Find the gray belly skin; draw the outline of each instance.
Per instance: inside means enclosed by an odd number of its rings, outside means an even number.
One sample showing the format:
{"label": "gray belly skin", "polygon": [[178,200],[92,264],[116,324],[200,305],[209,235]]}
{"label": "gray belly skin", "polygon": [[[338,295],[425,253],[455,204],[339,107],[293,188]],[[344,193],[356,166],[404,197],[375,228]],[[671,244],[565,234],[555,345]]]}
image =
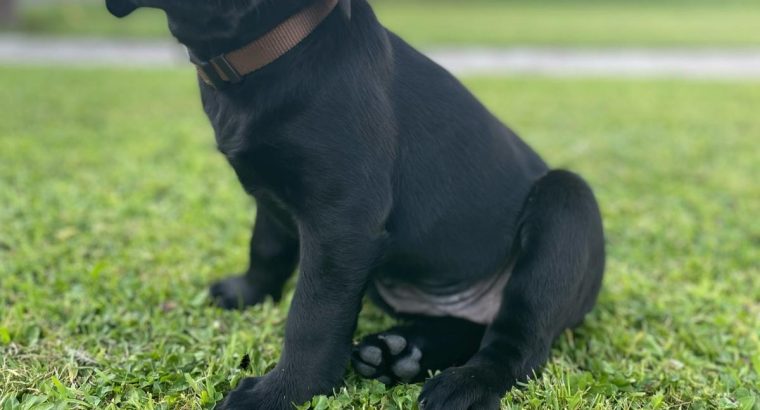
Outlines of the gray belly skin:
{"label": "gray belly skin", "polygon": [[413,284],[394,277],[382,276],[375,278],[374,285],[378,295],[382,298],[385,303],[398,313],[439,317],[453,317],[468,320],[477,323],[487,325],[494,320],[501,306],[503,291],[511,276],[513,264],[510,264],[507,268],[482,280],[478,281],[463,289],[454,288],[449,293],[445,289],[428,286],[424,287],[418,284]]}

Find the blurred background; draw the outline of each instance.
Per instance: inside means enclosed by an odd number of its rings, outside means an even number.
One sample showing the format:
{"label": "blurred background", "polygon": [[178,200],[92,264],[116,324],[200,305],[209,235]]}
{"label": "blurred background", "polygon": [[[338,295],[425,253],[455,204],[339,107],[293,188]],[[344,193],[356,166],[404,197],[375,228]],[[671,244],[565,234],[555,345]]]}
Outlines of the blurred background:
{"label": "blurred background", "polygon": [[[523,0],[474,0],[466,3],[450,0],[374,0],[374,5],[383,23],[416,46],[423,47],[435,59],[457,73],[472,74],[538,73],[555,75],[674,76],[733,78],[760,77],[760,63],[756,51],[760,44],[760,34],[756,28],[760,10],[760,3],[752,0],[545,0],[540,2]],[[164,66],[184,63],[184,52],[171,42],[162,13],[154,10],[141,10],[124,21],[117,21],[105,11],[102,2],[94,0],[1,0],[0,5],[0,22],[6,35],[0,42],[0,62],[22,63],[34,61],[72,65]]]}
{"label": "blurred background", "polygon": [[[579,171],[595,188],[604,212],[609,253],[608,271],[599,304],[582,327],[561,337],[544,373],[504,398],[504,408],[760,408],[760,185],[760,0],[376,0],[371,2],[383,23],[455,73],[489,107],[553,165]],[[201,110],[194,71],[181,48],[169,37],[162,13],[144,9],[121,21],[110,16],[100,0],[0,0],[0,405],[1,409],[70,408],[209,408],[245,374],[262,374],[277,361],[289,298],[244,312],[221,312],[206,305],[207,283],[246,266],[247,242],[255,210],[222,157],[215,152],[212,133]],[[330,409],[411,409],[420,386],[387,388],[351,374],[336,396],[319,398],[301,408]],[[368,304],[362,315],[357,337],[389,326],[391,322]]]}
{"label": "blurred background", "polygon": [[[454,44],[568,46],[717,46],[760,46],[760,35],[756,27],[760,10],[759,2],[752,0],[546,0],[541,1],[517,0],[477,0],[465,2],[450,0],[376,0],[372,3],[387,26],[417,45]],[[10,30],[39,35],[127,37],[150,39],[168,37],[160,12],[144,10],[122,23],[112,19],[103,8],[103,2],[94,0],[2,0],[2,21],[11,25]]]}

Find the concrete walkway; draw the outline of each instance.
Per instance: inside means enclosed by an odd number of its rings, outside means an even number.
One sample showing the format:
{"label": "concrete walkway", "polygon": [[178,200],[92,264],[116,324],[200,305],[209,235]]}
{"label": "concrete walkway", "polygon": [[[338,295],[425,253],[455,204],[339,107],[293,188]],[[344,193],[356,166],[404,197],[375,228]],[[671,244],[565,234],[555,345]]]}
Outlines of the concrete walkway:
{"label": "concrete walkway", "polygon": [[[760,48],[736,49],[603,49],[518,48],[499,49],[479,48],[442,48],[426,50],[428,55],[453,72],[460,75],[485,74],[531,74],[552,76],[667,77],[748,79],[760,79]],[[171,42],[89,39],[66,39],[0,35],[0,64],[33,65],[79,66],[173,67],[188,64],[183,47]]]}

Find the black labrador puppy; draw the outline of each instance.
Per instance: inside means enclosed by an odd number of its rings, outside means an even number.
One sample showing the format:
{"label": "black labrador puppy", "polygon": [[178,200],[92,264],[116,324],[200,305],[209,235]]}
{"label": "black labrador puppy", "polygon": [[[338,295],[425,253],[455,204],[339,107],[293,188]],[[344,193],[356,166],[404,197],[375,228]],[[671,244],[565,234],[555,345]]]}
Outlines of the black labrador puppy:
{"label": "black labrador puppy", "polygon": [[[425,384],[419,400],[421,409],[496,409],[505,391],[532,374],[547,360],[553,340],[564,330],[579,324],[595,303],[603,275],[605,255],[603,229],[599,210],[590,187],[574,173],[549,169],[539,156],[477,101],[458,80],[382,26],[365,0],[106,0],[111,13],[121,17],[142,6],[164,9],[173,35],[186,46],[198,67],[202,103],[215,131],[218,146],[258,205],[247,273],[212,285],[211,293],[222,308],[238,308],[281,297],[283,286],[299,263],[301,272],[287,321],[282,359],[268,375],[244,380],[217,408],[224,409],[286,409],[339,387],[349,360],[360,375],[387,383],[422,381],[431,371],[443,370]],[[351,345],[364,294],[404,324]]]}

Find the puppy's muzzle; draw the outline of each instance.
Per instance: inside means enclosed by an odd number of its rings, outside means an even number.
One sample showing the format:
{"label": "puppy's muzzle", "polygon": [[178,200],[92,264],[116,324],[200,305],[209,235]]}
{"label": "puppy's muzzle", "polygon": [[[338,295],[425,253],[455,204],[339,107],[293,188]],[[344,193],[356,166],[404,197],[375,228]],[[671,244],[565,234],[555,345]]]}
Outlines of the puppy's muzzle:
{"label": "puppy's muzzle", "polygon": [[106,4],[107,8],[111,14],[117,17],[121,18],[126,16],[130,14],[139,7],[134,1],[130,0],[106,0]]}

